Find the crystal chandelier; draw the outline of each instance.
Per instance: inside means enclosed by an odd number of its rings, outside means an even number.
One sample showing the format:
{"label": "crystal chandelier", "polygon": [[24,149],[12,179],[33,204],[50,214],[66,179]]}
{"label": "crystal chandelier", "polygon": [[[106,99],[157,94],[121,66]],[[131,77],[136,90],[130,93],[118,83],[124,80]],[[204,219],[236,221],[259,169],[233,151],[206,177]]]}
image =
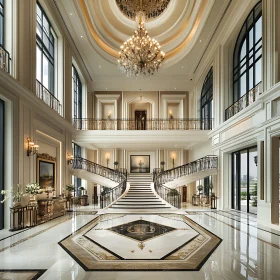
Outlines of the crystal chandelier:
{"label": "crystal chandelier", "polygon": [[120,48],[118,63],[121,70],[129,76],[146,76],[153,75],[159,68],[165,57],[165,52],[161,51],[161,47],[158,42],[154,39],[150,38],[146,29],[145,28],[145,14],[141,11],[137,13],[136,20],[138,24],[138,29],[135,31],[133,36],[125,42]]}

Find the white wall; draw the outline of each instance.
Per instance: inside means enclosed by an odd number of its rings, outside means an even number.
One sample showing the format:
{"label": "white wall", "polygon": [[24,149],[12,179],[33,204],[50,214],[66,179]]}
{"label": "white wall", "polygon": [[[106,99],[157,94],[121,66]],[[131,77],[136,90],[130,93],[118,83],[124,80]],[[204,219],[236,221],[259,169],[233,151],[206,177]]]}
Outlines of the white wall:
{"label": "white wall", "polygon": [[213,153],[212,149],[212,145],[211,140],[208,140],[207,142],[200,144],[198,144],[191,148],[191,149],[189,152],[189,162],[194,161],[208,155],[212,155]]}

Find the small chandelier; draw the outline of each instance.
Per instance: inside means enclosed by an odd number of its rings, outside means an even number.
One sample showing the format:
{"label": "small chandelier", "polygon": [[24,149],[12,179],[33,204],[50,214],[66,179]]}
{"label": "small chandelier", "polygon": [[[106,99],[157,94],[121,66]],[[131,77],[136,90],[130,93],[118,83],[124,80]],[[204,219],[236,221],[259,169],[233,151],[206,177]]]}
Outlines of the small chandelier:
{"label": "small chandelier", "polygon": [[138,24],[138,29],[135,31],[133,36],[125,42],[123,44],[120,48],[118,63],[121,70],[129,76],[149,76],[154,74],[159,68],[165,57],[165,53],[161,51],[161,47],[158,42],[154,39],[150,38],[146,29],[145,28],[145,14],[141,11],[137,13],[136,20]]}

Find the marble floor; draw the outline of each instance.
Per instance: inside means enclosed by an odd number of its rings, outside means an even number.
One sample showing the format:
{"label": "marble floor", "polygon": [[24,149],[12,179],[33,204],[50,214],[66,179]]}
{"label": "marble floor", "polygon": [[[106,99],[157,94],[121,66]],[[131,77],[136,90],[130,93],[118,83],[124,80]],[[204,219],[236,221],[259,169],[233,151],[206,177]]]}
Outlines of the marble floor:
{"label": "marble floor", "polygon": [[[206,258],[198,271],[170,271],[168,265],[161,268],[165,271],[125,271],[121,269],[117,271],[86,271],[80,262],[75,259],[59,243],[76,234],[84,229],[88,229],[85,234],[94,241],[97,236],[92,228],[86,228],[96,220],[109,214],[104,211],[95,212],[90,208],[80,208],[78,211],[56,219],[48,223],[20,232],[14,235],[9,232],[1,233],[0,242],[0,279],[97,279],[104,280],[119,279],[123,280],[154,279],[208,279],[280,279],[280,232],[258,225],[255,216],[233,211],[212,211],[208,209],[193,209],[181,210],[176,213],[129,213],[118,213],[119,218],[111,221],[104,220],[104,225],[96,223],[96,232],[107,230],[112,235],[107,239],[111,241],[103,244],[103,250],[119,250],[117,255],[121,254],[123,264],[130,262],[124,252],[120,248],[128,242],[133,245],[136,258],[142,258],[142,254],[150,254],[149,258],[153,259],[153,253],[158,254],[172,251],[172,243],[183,240],[188,243],[191,239],[191,234],[194,238],[199,231],[200,227],[223,240]],[[10,270],[24,271],[21,278],[18,273],[9,278],[6,272]],[[38,278],[31,278],[30,271],[46,271]],[[138,246],[142,241],[151,252],[141,250]],[[137,231],[142,233],[142,240],[132,235]],[[181,223],[177,217],[186,217],[187,223]],[[205,256],[197,255],[197,260],[201,261]],[[164,225],[168,230],[160,228],[156,225]],[[175,219],[167,221],[166,215]],[[156,246],[156,239],[161,246]],[[116,235],[120,238],[116,243]],[[198,224],[197,228],[190,226]],[[102,262],[106,265],[106,261],[100,260]],[[141,260],[135,260],[141,264]],[[142,219],[147,222],[141,223]]]}

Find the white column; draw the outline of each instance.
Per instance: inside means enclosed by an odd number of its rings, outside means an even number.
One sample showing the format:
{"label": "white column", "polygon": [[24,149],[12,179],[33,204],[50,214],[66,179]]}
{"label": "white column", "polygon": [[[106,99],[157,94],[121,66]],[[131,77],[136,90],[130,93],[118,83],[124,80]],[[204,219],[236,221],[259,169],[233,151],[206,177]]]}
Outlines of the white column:
{"label": "white column", "polygon": [[36,87],[36,0],[31,0],[27,1],[18,1],[18,53],[17,57],[18,61],[17,66],[17,76],[20,83],[31,91],[35,93]]}
{"label": "white column", "polygon": [[262,11],[263,17],[263,90],[265,91],[271,88],[275,84],[276,78],[276,69],[277,61],[276,63],[275,42],[275,35],[276,21],[275,15],[276,9],[275,0],[263,0],[262,3],[263,7]]}

